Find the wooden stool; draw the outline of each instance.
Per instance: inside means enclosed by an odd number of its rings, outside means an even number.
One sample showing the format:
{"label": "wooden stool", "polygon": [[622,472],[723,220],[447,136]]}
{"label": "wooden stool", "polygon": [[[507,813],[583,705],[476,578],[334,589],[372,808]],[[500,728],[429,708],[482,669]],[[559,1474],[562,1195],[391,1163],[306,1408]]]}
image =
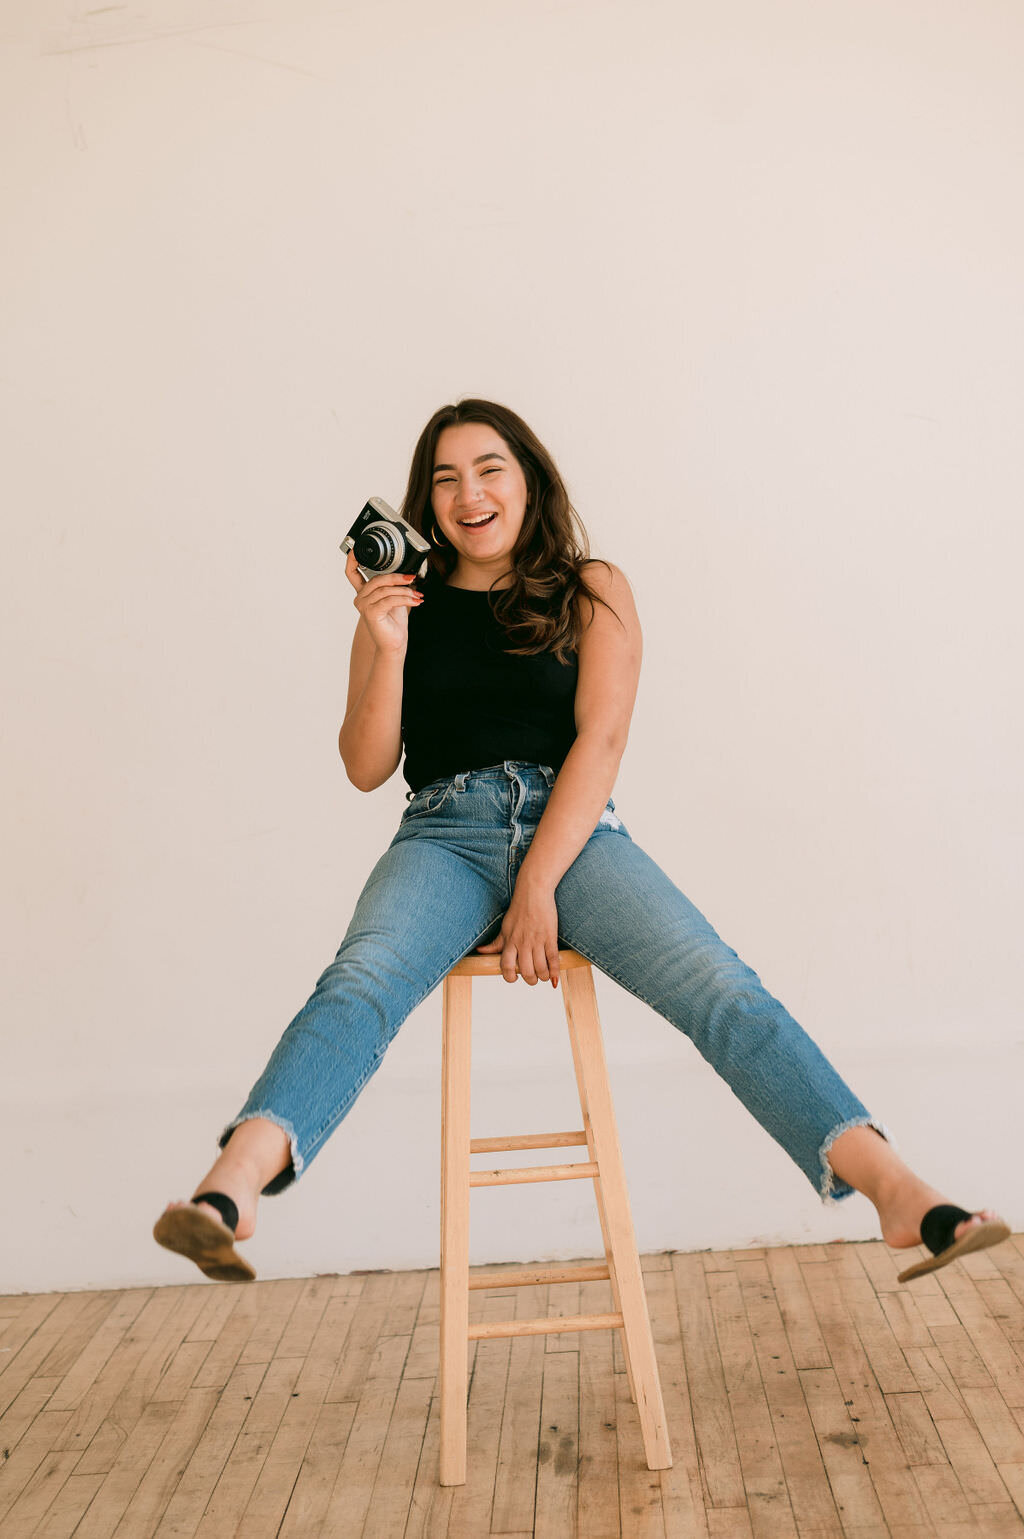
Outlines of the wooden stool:
{"label": "wooden stool", "polygon": [[[443,985],[442,1206],[440,1352],[440,1484],[458,1485],[466,1481],[468,1342],[479,1339],[594,1329],[621,1329],[631,1396],[637,1406],[648,1468],[668,1469],[672,1462],[659,1376],[616,1127],[590,962],[572,949],[560,951],[560,975],[584,1127],[581,1131],[470,1139],[472,977],[501,976],[499,954],[470,955],[452,967]],[[471,1187],[593,1178],[607,1263],[589,1268],[527,1267],[469,1276],[469,1196]],[[606,1279],[611,1281],[615,1312],[553,1319],[517,1320],[469,1325],[468,1289]],[[567,1147],[586,1144],[589,1159],[579,1163],[477,1171],[470,1168],[470,1153]]]}

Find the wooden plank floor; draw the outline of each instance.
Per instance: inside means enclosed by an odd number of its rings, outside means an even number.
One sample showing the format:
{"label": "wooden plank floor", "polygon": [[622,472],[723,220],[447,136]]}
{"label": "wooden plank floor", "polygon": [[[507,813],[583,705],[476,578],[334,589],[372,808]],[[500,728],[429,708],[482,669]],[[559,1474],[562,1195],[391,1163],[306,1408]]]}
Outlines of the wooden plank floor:
{"label": "wooden plank floor", "polygon": [[[894,1256],[880,1243],[644,1257],[644,1268],[675,1461],[673,1469],[653,1474],[646,1467],[617,1332],[483,1340],[471,1348],[469,1479],[458,1489],[438,1486],[438,1272],[428,1271],[106,1292],[0,1297],[0,1533],[4,1539],[264,1539],[350,1539],[573,1539],[910,1539],[1024,1535],[1024,1236],[901,1289]],[[612,1308],[608,1282],[470,1292],[471,1315],[478,1320],[598,1312]]]}

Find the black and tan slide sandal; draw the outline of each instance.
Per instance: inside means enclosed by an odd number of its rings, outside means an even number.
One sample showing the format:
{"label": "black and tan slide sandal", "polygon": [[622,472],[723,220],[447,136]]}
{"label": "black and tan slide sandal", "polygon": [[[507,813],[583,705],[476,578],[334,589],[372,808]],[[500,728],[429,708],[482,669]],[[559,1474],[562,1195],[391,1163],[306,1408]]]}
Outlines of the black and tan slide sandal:
{"label": "black and tan slide sandal", "polygon": [[912,1265],[898,1275],[898,1281],[902,1283],[938,1270],[964,1255],[996,1245],[1009,1237],[1011,1230],[1002,1220],[986,1220],[971,1227],[958,1239],[954,1239],[955,1228],[962,1222],[977,1215],[950,1204],[942,1204],[931,1208],[925,1215],[921,1223],[921,1240],[932,1253],[931,1257]]}
{"label": "black and tan slide sandal", "polygon": [[[234,1201],[220,1192],[204,1192],[191,1199],[191,1205],[172,1208],[164,1212],[154,1225],[153,1236],[162,1246],[191,1260],[212,1280],[230,1282],[245,1282],[254,1280],[256,1275],[252,1266],[234,1249],[235,1233],[238,1222],[238,1210]],[[221,1216],[222,1223],[194,1205],[201,1202],[214,1207]]]}

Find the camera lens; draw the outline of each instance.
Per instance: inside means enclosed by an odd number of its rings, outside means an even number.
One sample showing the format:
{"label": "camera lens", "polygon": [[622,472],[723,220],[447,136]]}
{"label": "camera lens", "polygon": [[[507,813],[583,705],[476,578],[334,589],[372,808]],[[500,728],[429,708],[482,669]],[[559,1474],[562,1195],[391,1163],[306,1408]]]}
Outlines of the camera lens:
{"label": "camera lens", "polygon": [[364,568],[380,573],[396,570],[400,567],[406,546],[395,526],[380,523],[366,527],[354,541],[353,550],[357,563]]}

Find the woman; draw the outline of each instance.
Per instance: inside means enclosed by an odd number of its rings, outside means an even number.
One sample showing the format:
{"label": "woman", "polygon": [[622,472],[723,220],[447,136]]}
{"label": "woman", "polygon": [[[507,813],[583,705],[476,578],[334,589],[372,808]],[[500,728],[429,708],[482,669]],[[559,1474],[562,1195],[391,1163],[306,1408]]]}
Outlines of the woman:
{"label": "woman", "polygon": [[990,1211],[972,1214],[950,1205],[897,1157],[885,1134],[800,1027],[628,834],[609,800],[627,738],[640,669],[641,633],[630,585],[616,566],[587,559],[587,543],[552,458],[524,422],[506,407],[473,398],[437,411],[423,431],[414,454],[402,513],[433,545],[422,592],[405,576],[362,576],[350,551],[346,565],[359,617],[352,647],[348,703],[338,743],[349,779],[368,792],[392,777],[404,754],[410,801],[392,842],[369,876],[340,950],[281,1039],[242,1111],[220,1137],[222,1153],[188,1202],[171,1203],[153,1229],[158,1242],[193,1259],[208,1277],[238,1281],[255,1275],[234,1244],[253,1235],[259,1196],[280,1191],[301,1173],[355,1101],[405,1018],[469,950],[498,953],[504,979],[558,984],[559,945],[577,950],[687,1034],[748,1109],[798,1164],[824,1199],[863,1192],[877,1208],[884,1240],[898,1249],[925,1242],[934,1256],[900,1275],[906,1279],[1004,1239],[1009,1228]]}

